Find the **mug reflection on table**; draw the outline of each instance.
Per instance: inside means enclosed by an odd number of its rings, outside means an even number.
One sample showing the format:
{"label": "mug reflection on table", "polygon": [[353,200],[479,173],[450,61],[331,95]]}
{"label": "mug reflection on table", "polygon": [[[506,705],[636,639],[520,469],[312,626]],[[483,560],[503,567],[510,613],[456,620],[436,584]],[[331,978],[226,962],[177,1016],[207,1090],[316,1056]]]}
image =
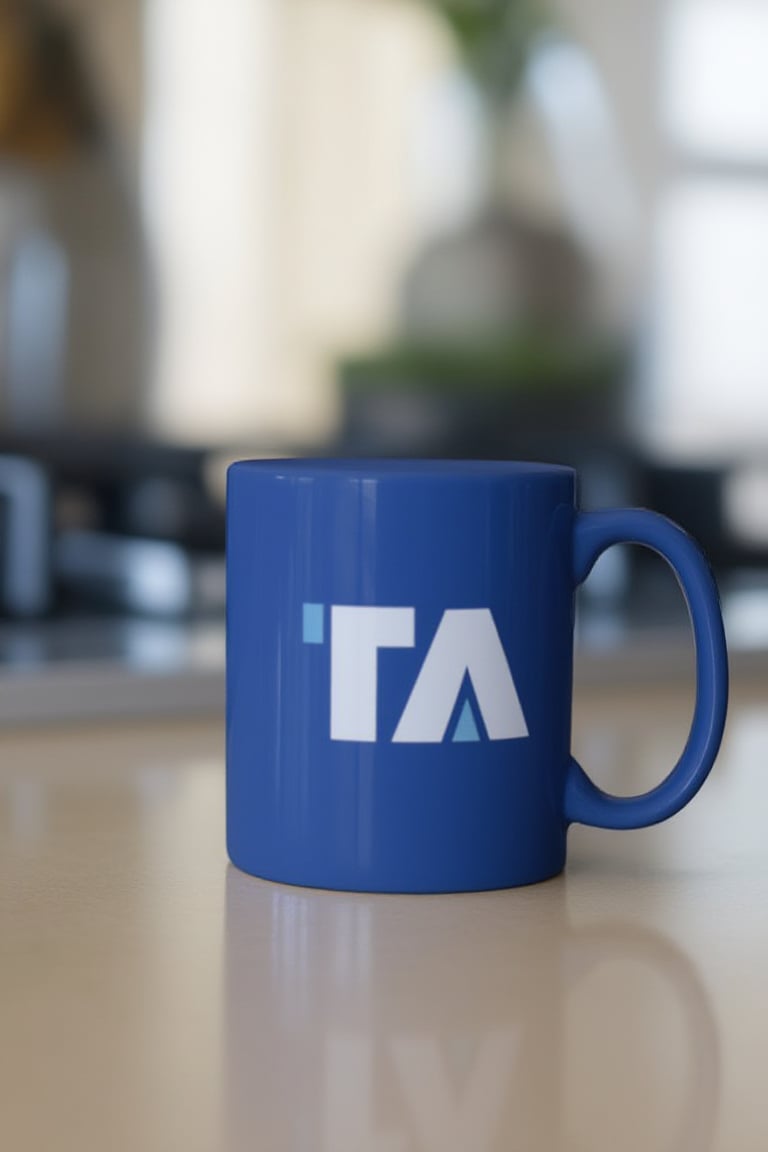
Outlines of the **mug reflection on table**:
{"label": "mug reflection on table", "polygon": [[[275,887],[228,870],[225,940],[226,1113],[230,1121],[228,1152],[245,1152],[257,1131],[263,1145],[298,1152],[310,1147],[326,1152],[498,1152],[516,1146],[532,1152],[569,1152],[575,1135],[600,1114],[601,1131],[629,1150],[657,1146],[705,1152],[712,1139],[719,1097],[719,1038],[707,995],[692,960],[663,934],[623,922],[576,927],[569,920],[564,882],[510,897],[499,894],[468,897],[396,898],[330,893]],[[612,980],[621,977],[621,1007],[616,1019],[605,1016]],[[669,1130],[664,1131],[664,1109],[648,1105],[669,1093],[674,1084]],[[629,1100],[629,1111],[605,1102]]]}

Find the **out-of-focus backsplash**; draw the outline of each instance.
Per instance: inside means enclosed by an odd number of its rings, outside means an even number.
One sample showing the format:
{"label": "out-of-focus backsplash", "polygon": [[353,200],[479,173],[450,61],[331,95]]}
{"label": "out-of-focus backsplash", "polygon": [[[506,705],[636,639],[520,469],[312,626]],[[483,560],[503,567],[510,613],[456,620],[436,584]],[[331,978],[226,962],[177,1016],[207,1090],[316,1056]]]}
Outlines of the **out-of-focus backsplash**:
{"label": "out-of-focus backsplash", "polygon": [[[585,508],[640,503],[671,515],[703,542],[720,579],[731,643],[740,653],[768,651],[768,363],[762,313],[768,265],[768,11],[753,0],[666,0],[662,3],[564,0],[233,0],[221,7],[202,0],[0,0],[0,680],[14,681],[0,714],[25,713],[13,692],[54,670],[73,708],[87,673],[93,710],[154,675],[142,707],[198,707],[222,699],[225,471],[236,457],[314,454],[535,458],[577,466]],[[655,557],[627,548],[604,556],[580,597],[579,653],[595,673],[630,648],[690,657],[685,610],[672,577]],[[27,707],[37,715],[54,680]]]}

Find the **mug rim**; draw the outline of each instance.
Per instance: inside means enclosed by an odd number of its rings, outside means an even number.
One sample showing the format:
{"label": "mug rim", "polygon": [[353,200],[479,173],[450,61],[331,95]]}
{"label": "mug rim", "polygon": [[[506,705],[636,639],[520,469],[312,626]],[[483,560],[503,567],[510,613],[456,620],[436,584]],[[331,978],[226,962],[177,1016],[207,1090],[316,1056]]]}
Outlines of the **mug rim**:
{"label": "mug rim", "polygon": [[530,461],[467,459],[332,457],[288,457],[282,458],[243,459],[230,464],[229,474],[237,472],[253,472],[271,475],[275,478],[304,477],[348,477],[354,479],[387,478],[414,479],[427,478],[465,480],[470,479],[568,477],[575,479],[577,471],[571,466]]}

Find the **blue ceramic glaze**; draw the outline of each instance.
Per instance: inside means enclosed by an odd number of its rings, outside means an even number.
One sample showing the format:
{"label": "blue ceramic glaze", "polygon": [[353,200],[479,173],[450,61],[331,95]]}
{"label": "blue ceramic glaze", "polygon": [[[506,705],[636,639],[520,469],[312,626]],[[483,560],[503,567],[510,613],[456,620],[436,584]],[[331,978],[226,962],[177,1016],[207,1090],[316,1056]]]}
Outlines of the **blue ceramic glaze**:
{"label": "blue ceramic glaze", "polygon": [[[575,508],[576,475],[568,468],[504,462],[301,460],[238,463],[230,469],[228,487],[227,824],[228,852],[235,866],[256,875],[293,884],[368,891],[421,892],[481,890],[526,884],[553,876],[564,867],[568,824],[575,821],[617,828],[647,825],[672,815],[696,793],[712,766],[722,735],[727,701],[727,660],[717,592],[706,562],[689,536],[648,511],[581,514]],[[691,738],[679,765],[656,791],[632,800],[604,796],[570,756],[574,592],[604,548],[620,541],[634,541],[659,550],[676,570],[691,609],[697,648],[698,696]]]}

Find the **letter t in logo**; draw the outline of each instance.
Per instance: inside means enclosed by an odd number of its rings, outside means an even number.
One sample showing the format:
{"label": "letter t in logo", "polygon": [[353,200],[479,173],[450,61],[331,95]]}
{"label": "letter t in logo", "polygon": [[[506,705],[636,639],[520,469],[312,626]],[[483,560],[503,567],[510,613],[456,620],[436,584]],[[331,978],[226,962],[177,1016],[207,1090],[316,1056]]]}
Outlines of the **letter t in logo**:
{"label": "letter t in logo", "polygon": [[383,648],[413,648],[415,643],[415,612],[413,608],[333,606],[331,638],[331,740],[374,743],[377,738],[377,711],[378,649]]}

